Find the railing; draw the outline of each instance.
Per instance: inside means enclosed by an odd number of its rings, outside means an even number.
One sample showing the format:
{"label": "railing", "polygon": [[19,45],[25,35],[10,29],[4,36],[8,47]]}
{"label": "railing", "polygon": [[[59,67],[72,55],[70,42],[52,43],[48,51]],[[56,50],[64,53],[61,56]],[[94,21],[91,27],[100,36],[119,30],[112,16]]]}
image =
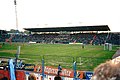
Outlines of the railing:
{"label": "railing", "polygon": [[[44,64],[45,66],[49,66],[58,67],[59,63],[63,68],[69,69],[73,69],[73,62],[77,61],[76,62],[77,68],[75,69],[79,70],[84,71],[82,70],[87,71],[93,71],[93,69],[101,63],[105,62],[106,60],[110,60],[105,58],[91,57],[86,57],[78,56],[80,57],[65,56],[50,55],[30,55],[26,54],[28,55],[24,54],[21,54],[18,59],[19,60],[21,60],[25,63],[33,64],[37,65],[41,65],[42,63],[42,59],[44,59]],[[2,60],[6,61],[11,58],[15,58],[14,56],[10,57],[9,56],[7,57],[0,57],[0,60]]]}

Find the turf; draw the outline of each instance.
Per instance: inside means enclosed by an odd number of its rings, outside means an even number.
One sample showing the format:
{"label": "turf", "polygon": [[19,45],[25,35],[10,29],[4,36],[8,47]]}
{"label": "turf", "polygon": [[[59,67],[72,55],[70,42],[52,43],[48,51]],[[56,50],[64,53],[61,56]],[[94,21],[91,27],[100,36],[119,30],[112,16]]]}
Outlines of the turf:
{"label": "turf", "polygon": [[0,56],[3,57],[10,57],[15,58],[15,54],[17,53],[17,47],[20,46],[21,46],[20,55],[19,54],[19,59],[23,59],[25,63],[41,64],[41,60],[44,59],[46,67],[47,66],[53,66],[57,67],[58,64],[61,64],[63,68],[68,68],[72,69],[73,67],[73,62],[76,61],[77,63],[77,69],[80,70],[92,70],[99,64],[106,61],[106,60],[111,59],[112,55],[115,53],[118,48],[118,46],[113,46],[113,47],[112,51],[104,50],[103,51],[103,46],[94,45],[85,45],[85,46],[84,50],[80,44],[38,44],[16,43],[11,44],[13,45],[6,44],[1,47],[3,48],[0,48]]}

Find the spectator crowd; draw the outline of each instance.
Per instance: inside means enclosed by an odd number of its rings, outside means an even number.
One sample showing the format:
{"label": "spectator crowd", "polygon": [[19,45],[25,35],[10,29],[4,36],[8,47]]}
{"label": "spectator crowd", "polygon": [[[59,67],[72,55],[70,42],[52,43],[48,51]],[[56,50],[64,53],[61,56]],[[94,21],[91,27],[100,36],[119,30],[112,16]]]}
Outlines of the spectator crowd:
{"label": "spectator crowd", "polygon": [[[86,44],[99,45],[106,43],[112,43],[110,44],[120,45],[120,40],[119,42],[120,37],[120,33],[108,33],[110,34],[106,33],[79,33],[67,34],[51,33],[47,34],[49,33],[44,34],[46,33],[42,34],[31,34],[27,35],[19,34],[12,34],[12,38],[11,41],[14,42],[28,42],[30,41],[38,43],[54,43],[52,44],[57,43],[82,43]],[[0,34],[0,42],[5,42],[5,40],[10,38],[11,36],[11,34]]]}

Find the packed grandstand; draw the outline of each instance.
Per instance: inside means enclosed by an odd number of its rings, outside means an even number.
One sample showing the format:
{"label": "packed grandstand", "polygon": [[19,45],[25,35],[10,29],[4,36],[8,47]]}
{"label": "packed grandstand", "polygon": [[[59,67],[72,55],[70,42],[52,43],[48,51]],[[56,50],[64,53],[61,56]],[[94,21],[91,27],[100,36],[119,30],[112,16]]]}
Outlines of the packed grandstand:
{"label": "packed grandstand", "polygon": [[[51,44],[60,43],[66,44],[71,43],[80,43],[96,45],[100,45],[106,43],[110,43],[114,45],[120,45],[120,40],[119,42],[120,34],[119,32],[107,32],[110,30],[108,26],[104,25],[99,25],[101,26],[86,26],[80,27],[82,26],[72,27],[64,27],[56,28],[58,27],[54,28],[28,28],[24,29],[27,30],[32,33],[30,34],[18,34],[14,33],[10,34],[3,30],[0,30],[0,42],[27,42],[44,43],[53,43]],[[100,31],[105,31],[103,32],[98,32]]]}

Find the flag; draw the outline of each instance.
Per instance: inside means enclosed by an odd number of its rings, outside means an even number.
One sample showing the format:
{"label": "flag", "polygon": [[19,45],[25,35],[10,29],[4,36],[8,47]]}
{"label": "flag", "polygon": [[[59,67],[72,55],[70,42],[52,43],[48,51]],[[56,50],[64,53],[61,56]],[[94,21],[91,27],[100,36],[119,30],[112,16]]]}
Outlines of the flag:
{"label": "flag", "polygon": [[94,35],[93,40],[97,38],[96,37],[98,36]]}
{"label": "flag", "polygon": [[75,39],[73,43],[76,43],[76,41]]}
{"label": "flag", "polygon": [[91,40],[90,43],[91,45],[93,42],[93,40]]}
{"label": "flag", "polygon": [[16,0],[14,0],[14,5],[16,5]]}
{"label": "flag", "polygon": [[9,62],[10,74],[10,80],[16,80],[15,71],[13,61],[13,59],[10,59]]}

